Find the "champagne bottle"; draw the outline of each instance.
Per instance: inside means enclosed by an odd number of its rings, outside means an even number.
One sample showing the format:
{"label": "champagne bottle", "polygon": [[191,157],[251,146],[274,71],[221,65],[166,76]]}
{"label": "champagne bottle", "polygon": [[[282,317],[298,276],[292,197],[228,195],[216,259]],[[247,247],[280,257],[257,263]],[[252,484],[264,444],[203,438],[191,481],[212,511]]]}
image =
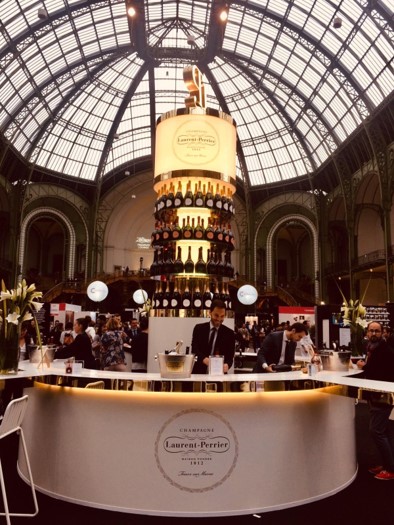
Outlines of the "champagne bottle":
{"label": "champagne bottle", "polygon": [[229,210],[229,202],[226,194],[226,190],[224,185],[223,184],[222,191],[222,209],[227,213]]}
{"label": "champagne bottle", "polygon": [[182,237],[187,240],[192,239],[192,237],[193,233],[192,228],[190,225],[190,218],[188,215],[185,223],[182,229]]}
{"label": "champagne bottle", "polygon": [[215,241],[219,243],[222,243],[224,239],[223,230],[220,223],[218,222],[214,233]]}
{"label": "champagne bottle", "polygon": [[166,309],[170,307],[171,300],[170,285],[169,281],[167,281],[165,290],[163,295],[162,304],[162,308],[164,308]]}
{"label": "champagne bottle", "polygon": [[160,283],[161,282],[157,281],[155,286],[155,290],[153,294],[152,301],[153,308],[158,308],[157,303],[158,305],[158,298]]}
{"label": "champagne bottle", "polygon": [[214,242],[214,229],[212,225],[212,221],[209,217],[208,219],[208,223],[207,227],[205,231],[205,239],[211,242]]}
{"label": "champagne bottle", "polygon": [[171,231],[167,223],[164,223],[163,230],[162,228],[162,233],[161,237],[163,242],[168,242],[170,239],[171,235]]}
{"label": "champagne bottle", "polygon": [[162,229],[161,222],[158,222],[157,229],[156,227],[155,234],[155,245],[160,245],[162,241],[162,233],[163,233]]}
{"label": "champagne bottle", "polygon": [[191,294],[189,288],[189,283],[187,279],[186,281],[185,288],[182,295],[182,308],[186,309],[191,307],[191,300],[192,299]]}
{"label": "champagne bottle", "polygon": [[167,198],[166,196],[165,207],[166,209],[170,209],[174,207],[174,198],[175,200],[174,191],[174,187],[172,183],[171,182]]}
{"label": "champagne bottle", "polygon": [[178,185],[177,192],[176,192],[174,200],[174,207],[176,208],[180,208],[183,204],[183,200],[182,185],[180,180],[178,183]]}
{"label": "champagne bottle", "polygon": [[227,196],[229,204],[228,210],[231,215],[233,212],[233,203],[232,196],[230,188],[228,188],[227,192]]}
{"label": "champagne bottle", "polygon": [[210,275],[214,275],[216,272],[216,265],[214,256],[214,252],[213,250],[209,250],[209,256],[207,262],[207,273]]}
{"label": "champagne bottle", "polygon": [[198,187],[196,187],[195,198],[194,203],[195,207],[203,207],[204,205],[204,199],[203,194],[201,188],[201,181],[198,182]]}
{"label": "champagne bottle", "polygon": [[170,306],[175,309],[179,309],[181,305],[181,295],[178,289],[177,279],[175,279],[174,286],[173,294],[172,294]]}
{"label": "champagne bottle", "polygon": [[158,252],[156,249],[154,252],[154,258],[152,263],[150,267],[150,276],[152,277],[157,275],[158,267]]}
{"label": "champagne bottle", "polygon": [[223,261],[222,254],[221,250],[217,250],[216,258],[217,256],[216,265],[216,274],[220,276],[224,276],[225,274],[225,266]]}
{"label": "champagne bottle", "polygon": [[158,250],[158,257],[157,274],[155,275],[162,275],[164,270],[164,263],[163,256],[163,252],[162,250]]}
{"label": "champagne bottle", "polygon": [[202,294],[201,294],[198,281],[197,280],[193,295],[192,302],[193,308],[197,309],[201,309],[202,305]]}
{"label": "champagne bottle", "polygon": [[230,249],[233,250],[235,246],[235,242],[234,235],[231,229],[231,224],[228,225],[229,231],[229,237]]}
{"label": "champagne bottle", "polygon": [[152,233],[151,236],[151,245],[152,247],[155,246],[156,240],[156,234],[158,227],[158,221],[155,221],[155,228]]}
{"label": "champagne bottle", "polygon": [[211,189],[211,184],[212,183],[208,182],[208,189],[205,198],[205,203],[206,207],[212,209],[214,206],[214,200]]}
{"label": "champagne bottle", "polygon": [[197,218],[197,224],[195,228],[194,229],[194,238],[198,240],[202,240],[204,237],[204,231],[203,226],[201,223],[201,219],[199,215]]}
{"label": "champagne bottle", "polygon": [[206,263],[203,258],[203,247],[199,247],[198,259],[195,265],[195,272],[198,273],[203,273],[205,274],[207,270]]}
{"label": "champagne bottle", "polygon": [[220,192],[219,183],[217,183],[216,192],[214,199],[214,208],[220,211],[222,210],[222,200]]}
{"label": "champagne bottle", "polygon": [[172,256],[172,248],[169,246],[165,251],[164,264],[163,273],[166,275],[173,273],[173,269],[174,263]]}
{"label": "champagne bottle", "polygon": [[158,206],[158,212],[162,212],[161,211],[165,206],[165,204],[167,196],[167,189],[166,184],[164,184],[161,195],[160,200]]}
{"label": "champagne bottle", "polygon": [[191,256],[191,246],[189,246],[188,249],[188,256],[184,264],[184,268],[185,272],[186,273],[190,274],[194,272],[194,263]]}
{"label": "champagne bottle", "polygon": [[212,294],[210,290],[209,282],[207,281],[204,294],[203,295],[203,308],[205,309],[209,309],[212,303]]}
{"label": "champagne bottle", "polygon": [[184,265],[182,259],[181,248],[179,245],[177,248],[177,257],[174,262],[174,270],[173,270],[175,274],[180,274],[184,272]]}
{"label": "champagne bottle", "polygon": [[215,288],[212,299],[213,301],[221,299],[220,298],[220,294],[218,284],[218,283],[216,280],[215,287]]}
{"label": "champagne bottle", "polygon": [[224,303],[226,299],[225,288],[225,283],[222,282],[221,286],[220,295],[220,301],[221,299]]}
{"label": "champagne bottle", "polygon": [[156,304],[155,308],[158,309],[162,308],[163,296],[163,294],[162,285],[160,281],[158,284],[158,291],[156,297]]}
{"label": "champagne bottle", "polygon": [[193,194],[191,188],[191,182],[189,181],[187,185],[187,189],[185,195],[184,202],[184,206],[187,207],[192,207],[194,203]]}
{"label": "champagne bottle", "polygon": [[229,310],[233,309],[232,308],[232,305],[231,296],[229,292],[229,290],[228,283],[225,283],[225,297],[224,301],[226,305],[226,309]]}
{"label": "champagne bottle", "polygon": [[231,251],[229,250],[227,250],[226,254],[226,258],[225,275],[230,278],[232,279],[234,276],[234,268],[231,261]]}
{"label": "champagne bottle", "polygon": [[176,241],[182,238],[182,231],[179,225],[179,221],[178,218],[175,218],[175,219],[172,226],[171,232],[171,236],[172,240]]}

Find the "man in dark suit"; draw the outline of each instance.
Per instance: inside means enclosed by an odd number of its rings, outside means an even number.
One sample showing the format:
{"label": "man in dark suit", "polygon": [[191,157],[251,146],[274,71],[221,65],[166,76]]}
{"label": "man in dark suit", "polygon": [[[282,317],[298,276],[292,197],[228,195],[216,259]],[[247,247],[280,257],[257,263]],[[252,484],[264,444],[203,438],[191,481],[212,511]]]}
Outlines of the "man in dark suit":
{"label": "man in dark suit", "polygon": [[296,361],[294,359],[297,342],[307,335],[307,329],[302,323],[296,322],[287,329],[274,332],[272,332],[266,337],[264,339],[262,346],[257,355],[257,362],[254,368],[254,372],[273,372],[275,371],[272,365],[284,364],[291,365]]}
{"label": "man in dark suit", "polygon": [[204,374],[208,372],[209,358],[210,355],[217,355],[224,356],[223,372],[226,374],[233,364],[235,349],[235,338],[234,331],[223,325],[226,311],[226,306],[224,302],[220,300],[214,300],[211,305],[210,310],[210,322],[197,324],[194,328],[192,338],[192,352],[197,356],[197,360],[193,368],[193,373],[198,374]]}
{"label": "man in dark suit", "polygon": [[[388,399],[384,399],[384,395],[380,392],[366,392],[368,400],[370,417],[370,434],[381,457],[381,465],[370,467],[369,472],[374,474],[375,478],[381,480],[394,480],[394,445],[392,441],[390,425],[390,417],[393,407]],[[381,323],[373,321],[368,324],[367,333],[366,360],[358,361],[357,364],[358,368],[363,370],[363,376],[367,379],[394,383],[394,350],[390,344],[384,340],[382,335],[383,331]]]}

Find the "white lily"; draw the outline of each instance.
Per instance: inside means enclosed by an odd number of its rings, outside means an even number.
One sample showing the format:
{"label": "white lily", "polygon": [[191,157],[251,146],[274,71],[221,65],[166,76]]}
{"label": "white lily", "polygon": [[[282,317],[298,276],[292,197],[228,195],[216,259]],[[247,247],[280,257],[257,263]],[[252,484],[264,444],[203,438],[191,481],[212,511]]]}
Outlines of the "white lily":
{"label": "white lily", "polygon": [[43,307],[44,303],[41,303],[37,301],[33,300],[31,302],[31,306],[33,306],[37,312]]}
{"label": "white lily", "polygon": [[9,316],[6,317],[6,321],[13,324],[18,325],[18,320],[20,317],[20,315],[18,313],[14,312],[7,315]]}

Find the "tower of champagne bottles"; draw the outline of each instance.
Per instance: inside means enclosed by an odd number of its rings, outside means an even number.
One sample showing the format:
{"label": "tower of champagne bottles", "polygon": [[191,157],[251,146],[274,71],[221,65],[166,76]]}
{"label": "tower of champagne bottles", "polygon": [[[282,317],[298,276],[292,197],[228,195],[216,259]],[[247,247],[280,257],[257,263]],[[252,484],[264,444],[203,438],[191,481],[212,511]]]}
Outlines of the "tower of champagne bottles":
{"label": "tower of champagne bottles", "polygon": [[210,307],[211,301],[217,298],[225,301],[227,308],[232,309],[228,283],[234,276],[232,253],[235,246],[231,223],[235,211],[233,198],[235,189],[236,125],[230,115],[205,107],[205,91],[200,72],[196,66],[184,68],[184,80],[190,96],[185,99],[186,107],[166,113],[159,118],[157,123],[154,186],[157,196],[154,211],[155,222],[151,237],[151,245],[154,249],[154,256],[149,275],[156,280],[156,287],[152,300],[153,314],[165,316],[199,316]]}

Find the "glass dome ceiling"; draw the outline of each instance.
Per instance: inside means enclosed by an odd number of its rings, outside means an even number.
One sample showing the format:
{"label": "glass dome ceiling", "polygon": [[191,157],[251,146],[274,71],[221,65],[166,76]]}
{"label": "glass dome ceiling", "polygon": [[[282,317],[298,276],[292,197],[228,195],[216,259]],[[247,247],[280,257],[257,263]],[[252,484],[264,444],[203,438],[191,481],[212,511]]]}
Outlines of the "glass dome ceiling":
{"label": "glass dome ceiling", "polygon": [[[237,175],[252,187],[312,174],[336,149],[394,91],[394,4],[392,0],[182,0],[1,0],[0,5],[0,130],[12,146],[34,165],[88,181],[96,181],[107,174],[130,167],[139,160],[152,154],[156,119],[164,112],[183,106],[187,93],[182,75],[184,66],[196,64],[204,75],[208,106],[229,113],[237,122],[238,142]],[[228,23],[219,21],[219,12],[228,6]],[[132,5],[137,15],[130,19],[127,10]]]}

